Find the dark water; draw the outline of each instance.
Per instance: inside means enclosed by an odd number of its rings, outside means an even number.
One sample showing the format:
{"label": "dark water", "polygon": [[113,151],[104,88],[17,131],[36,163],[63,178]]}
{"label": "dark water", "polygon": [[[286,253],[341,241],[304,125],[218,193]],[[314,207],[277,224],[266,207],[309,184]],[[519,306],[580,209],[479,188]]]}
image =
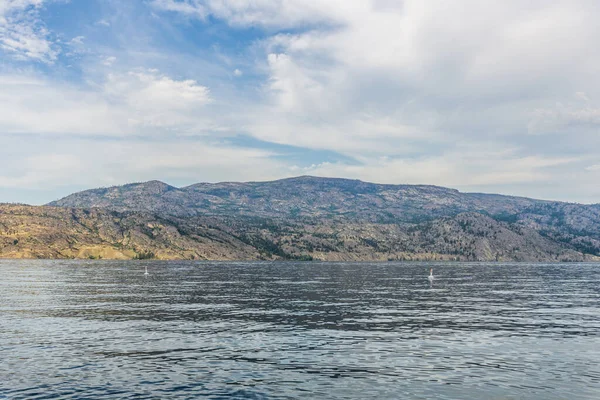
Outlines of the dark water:
{"label": "dark water", "polygon": [[[433,264],[438,279],[431,288],[427,280],[430,263],[349,264],[307,263],[261,263],[0,261],[0,398],[18,399],[71,398],[286,398],[528,399],[600,399],[600,264],[533,265],[487,264]],[[149,277],[143,277],[144,264],[149,266]]]}

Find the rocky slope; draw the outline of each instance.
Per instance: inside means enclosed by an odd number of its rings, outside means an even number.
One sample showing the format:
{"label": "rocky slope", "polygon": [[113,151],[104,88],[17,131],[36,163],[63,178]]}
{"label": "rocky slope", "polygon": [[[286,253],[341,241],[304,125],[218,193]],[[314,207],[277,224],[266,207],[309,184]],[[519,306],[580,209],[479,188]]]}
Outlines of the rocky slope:
{"label": "rocky slope", "polygon": [[480,213],[464,213],[418,224],[398,223],[391,224],[326,220],[314,222],[246,217],[192,217],[158,216],[137,212],[120,212],[102,209],[83,209],[0,205],[0,258],[113,258],[120,259],[143,258],[173,259],[254,260],[272,260],[277,259],[349,261],[365,260],[461,260],[536,261],[580,261],[600,259],[590,254],[584,254],[567,243],[559,242],[543,236],[533,229],[496,220]]}
{"label": "rocky slope", "polygon": [[118,259],[147,258],[170,259],[256,259],[260,257],[256,249],[220,230],[197,223],[194,231],[182,232],[178,226],[158,217],[140,213],[120,213],[107,210],[95,209],[91,210],[50,207],[39,207],[16,205],[0,205],[0,258],[95,258]]}

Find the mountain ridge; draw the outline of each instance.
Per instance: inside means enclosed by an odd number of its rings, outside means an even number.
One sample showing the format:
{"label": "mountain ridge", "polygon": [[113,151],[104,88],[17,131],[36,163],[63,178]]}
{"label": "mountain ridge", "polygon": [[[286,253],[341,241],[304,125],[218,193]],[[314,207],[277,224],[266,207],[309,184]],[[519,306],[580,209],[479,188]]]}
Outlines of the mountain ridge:
{"label": "mountain ridge", "polygon": [[[286,211],[283,203],[288,203],[288,212],[295,208],[304,206],[306,214],[314,214],[314,208],[334,208],[345,201],[351,201],[347,208],[368,207],[380,209],[404,201],[403,210],[397,209],[396,215],[412,206],[413,215],[421,206],[448,205],[453,199],[455,204],[467,202],[479,204],[465,204],[456,211],[470,211],[474,209],[497,212],[491,205],[495,201],[502,200],[506,202],[534,204],[547,201],[523,197],[494,194],[470,193],[461,192],[455,189],[432,185],[405,185],[379,184],[341,178],[323,178],[308,176],[302,176],[273,181],[257,182],[238,182],[198,183],[178,188],[159,181],[142,182],[106,188],[85,190],[49,203],[50,206],[77,207],[108,207],[119,210],[157,211],[185,215],[204,213],[217,213],[226,205],[224,212],[243,212],[255,198],[276,200],[280,207],[275,209],[276,212]],[[249,214],[259,213],[264,216],[274,216],[264,206],[260,211],[256,205],[247,210]],[[356,204],[351,197],[370,196],[373,204]],[[317,199],[318,195],[327,191],[338,196],[328,203],[325,199]],[[164,199],[169,205],[161,204]],[[162,190],[157,190],[157,185],[161,186]],[[305,196],[313,196],[309,200]],[[441,214],[448,215],[449,211]]]}
{"label": "mountain ridge", "polygon": [[171,185],[161,180],[155,180],[132,182],[119,185],[115,185],[82,190],[52,201],[44,205],[51,205],[60,201],[73,195],[87,192],[135,186],[156,185],[162,185],[171,189],[184,191],[195,187],[208,186],[215,186],[246,185],[276,183],[280,182],[304,180],[324,180],[350,182],[355,182],[363,184],[386,187],[404,187],[427,188],[434,188],[447,190],[462,194],[488,196],[496,196],[538,201],[545,201],[569,204],[592,205],[600,205],[600,203],[583,203],[541,199],[525,196],[485,192],[464,192],[454,188],[439,185],[427,184],[395,184],[370,182],[357,179],[353,179],[329,177],[322,177],[306,175],[285,178],[269,181],[230,181],[208,182],[199,182],[179,187]]}

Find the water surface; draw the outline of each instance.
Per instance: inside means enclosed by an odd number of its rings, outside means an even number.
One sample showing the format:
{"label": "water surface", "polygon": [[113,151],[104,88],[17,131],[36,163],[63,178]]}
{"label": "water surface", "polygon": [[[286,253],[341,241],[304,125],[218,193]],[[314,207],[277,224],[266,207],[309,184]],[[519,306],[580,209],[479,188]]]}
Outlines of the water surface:
{"label": "water surface", "polygon": [[[600,399],[600,264],[321,263],[245,263],[69,261],[0,261],[0,398],[18,399],[73,398],[224,398],[277,399],[292,398],[531,399]],[[427,277],[431,265],[438,278],[430,287]],[[146,264],[151,275],[143,276]]]}

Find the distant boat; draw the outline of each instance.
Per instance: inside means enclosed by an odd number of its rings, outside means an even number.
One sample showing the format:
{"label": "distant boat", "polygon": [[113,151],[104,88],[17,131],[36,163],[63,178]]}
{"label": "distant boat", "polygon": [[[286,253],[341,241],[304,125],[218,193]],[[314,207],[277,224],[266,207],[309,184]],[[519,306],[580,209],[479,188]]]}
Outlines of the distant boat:
{"label": "distant boat", "polygon": [[147,268],[147,266],[145,266],[145,271],[144,275],[147,275],[145,276],[149,275]]}
{"label": "distant boat", "polygon": [[432,267],[430,270],[430,274],[429,274],[428,278],[430,282],[431,283],[432,283],[434,279],[433,271]]}

